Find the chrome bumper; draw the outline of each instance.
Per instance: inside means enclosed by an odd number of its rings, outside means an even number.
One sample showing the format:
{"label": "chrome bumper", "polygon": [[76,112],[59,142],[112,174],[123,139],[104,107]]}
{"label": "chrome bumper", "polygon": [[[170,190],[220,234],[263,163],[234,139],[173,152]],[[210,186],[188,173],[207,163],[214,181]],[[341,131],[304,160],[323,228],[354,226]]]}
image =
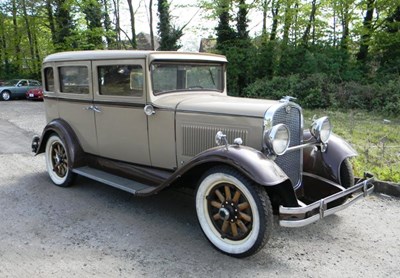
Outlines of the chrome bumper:
{"label": "chrome bumper", "polygon": [[[287,207],[279,206],[280,226],[289,227],[302,227],[317,221],[327,216],[335,213],[346,208],[362,198],[364,198],[372,193],[374,188],[373,182],[375,178],[370,175],[365,175],[365,180],[362,181],[349,188],[314,202],[304,207]],[[328,205],[341,198],[348,197],[358,190],[361,190],[349,200],[340,205],[328,208]]]}

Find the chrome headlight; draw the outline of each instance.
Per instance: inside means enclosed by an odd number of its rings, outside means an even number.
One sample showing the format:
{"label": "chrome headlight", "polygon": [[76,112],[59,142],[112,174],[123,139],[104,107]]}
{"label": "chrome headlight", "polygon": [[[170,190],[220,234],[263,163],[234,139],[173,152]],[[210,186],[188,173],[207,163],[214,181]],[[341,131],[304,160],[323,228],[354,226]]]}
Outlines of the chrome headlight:
{"label": "chrome headlight", "polygon": [[290,141],[290,132],[288,128],[285,124],[279,124],[274,126],[270,129],[264,132],[264,142],[271,152],[276,155],[283,155],[286,151],[289,145]]}
{"label": "chrome headlight", "polygon": [[327,143],[330,137],[332,130],[332,126],[330,122],[328,117],[325,116],[314,121],[311,126],[310,131],[313,136],[314,137],[319,141],[323,143]]}

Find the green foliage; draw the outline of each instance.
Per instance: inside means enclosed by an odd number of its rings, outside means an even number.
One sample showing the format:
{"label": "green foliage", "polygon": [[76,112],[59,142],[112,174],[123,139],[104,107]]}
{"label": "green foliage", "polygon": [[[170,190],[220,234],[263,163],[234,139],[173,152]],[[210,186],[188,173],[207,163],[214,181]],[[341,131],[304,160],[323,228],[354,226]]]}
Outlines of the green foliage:
{"label": "green foliage", "polygon": [[179,40],[183,34],[183,29],[175,27],[171,25],[171,18],[169,10],[169,4],[167,0],[158,0],[158,14],[159,16],[158,31],[160,38],[160,45],[159,50],[177,50],[182,46],[178,44],[178,40]]}

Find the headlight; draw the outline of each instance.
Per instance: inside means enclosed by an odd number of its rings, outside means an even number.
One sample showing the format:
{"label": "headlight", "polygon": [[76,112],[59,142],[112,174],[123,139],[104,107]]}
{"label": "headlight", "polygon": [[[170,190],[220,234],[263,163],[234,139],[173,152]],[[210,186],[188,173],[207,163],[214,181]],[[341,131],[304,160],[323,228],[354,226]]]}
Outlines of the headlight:
{"label": "headlight", "polygon": [[267,130],[264,134],[264,141],[267,147],[276,155],[283,155],[286,151],[289,145],[290,141],[290,132],[288,128],[285,124],[280,124],[273,126],[271,129]]}
{"label": "headlight", "polygon": [[330,122],[328,117],[323,117],[314,121],[310,129],[311,134],[319,141],[323,143],[327,143],[330,137],[332,130],[332,126]]}

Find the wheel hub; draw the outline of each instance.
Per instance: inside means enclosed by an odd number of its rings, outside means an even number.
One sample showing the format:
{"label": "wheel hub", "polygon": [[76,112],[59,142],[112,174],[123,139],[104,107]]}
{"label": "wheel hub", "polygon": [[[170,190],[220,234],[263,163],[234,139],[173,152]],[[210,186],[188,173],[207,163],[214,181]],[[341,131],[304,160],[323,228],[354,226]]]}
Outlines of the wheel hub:
{"label": "wheel hub", "polygon": [[221,218],[221,219],[225,220],[229,220],[230,216],[230,215],[229,211],[225,208],[221,208],[220,207],[219,214]]}
{"label": "wheel hub", "polygon": [[232,202],[225,201],[222,205],[221,203],[221,207],[219,211],[219,216],[220,214],[221,219],[228,221],[233,222],[237,221],[238,217],[238,209],[236,205]]}
{"label": "wheel hub", "polygon": [[58,165],[62,163],[63,161],[62,157],[59,155],[57,155],[56,158],[56,164]]}

